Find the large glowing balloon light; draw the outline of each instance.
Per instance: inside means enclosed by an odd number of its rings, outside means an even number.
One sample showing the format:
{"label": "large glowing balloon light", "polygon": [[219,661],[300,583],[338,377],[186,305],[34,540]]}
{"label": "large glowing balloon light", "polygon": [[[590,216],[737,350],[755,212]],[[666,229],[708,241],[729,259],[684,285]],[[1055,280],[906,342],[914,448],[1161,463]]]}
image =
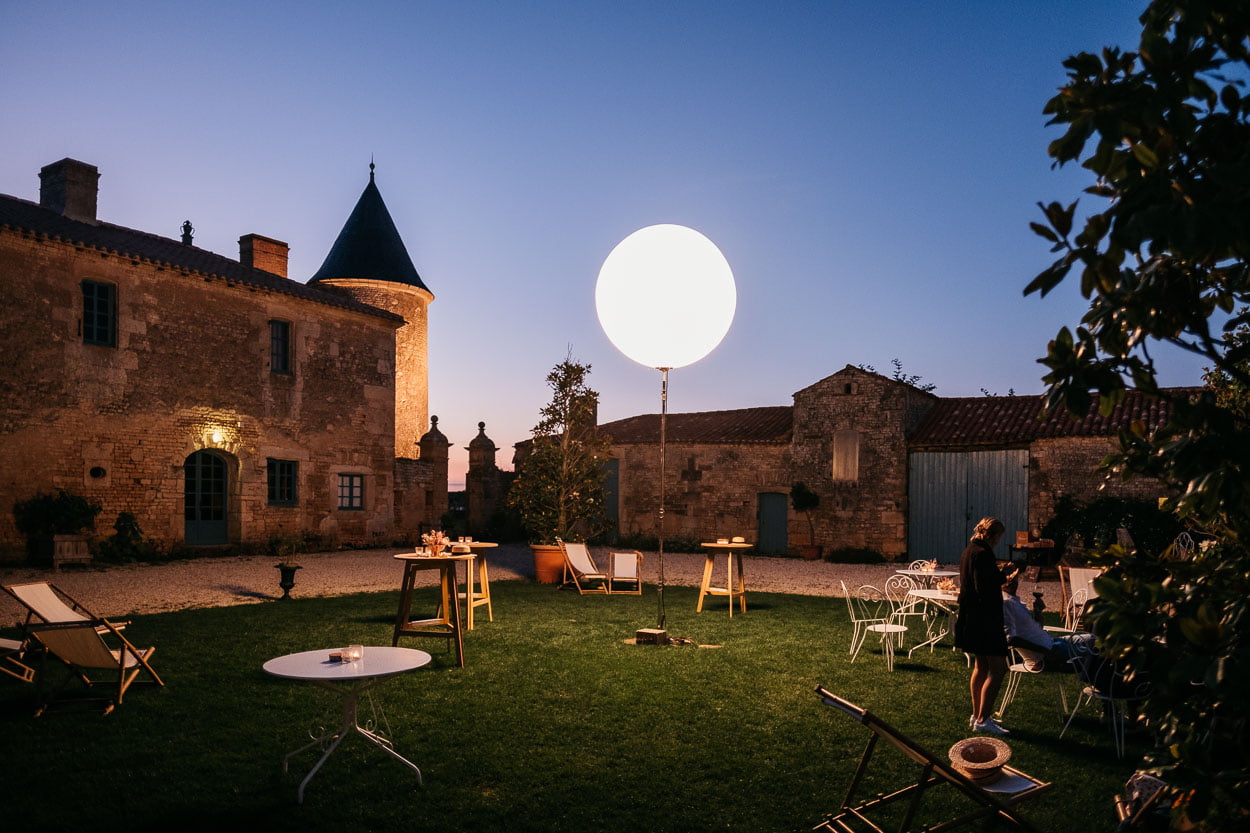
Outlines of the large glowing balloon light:
{"label": "large glowing balloon light", "polygon": [[718,248],[705,235],[684,226],[665,224],[644,227],[622,240],[607,257],[601,269],[596,287],[596,310],[602,327],[613,344],[630,359],[652,368],[679,368],[700,360],[719,344],[730,327],[736,308],[736,290],[730,266]]}

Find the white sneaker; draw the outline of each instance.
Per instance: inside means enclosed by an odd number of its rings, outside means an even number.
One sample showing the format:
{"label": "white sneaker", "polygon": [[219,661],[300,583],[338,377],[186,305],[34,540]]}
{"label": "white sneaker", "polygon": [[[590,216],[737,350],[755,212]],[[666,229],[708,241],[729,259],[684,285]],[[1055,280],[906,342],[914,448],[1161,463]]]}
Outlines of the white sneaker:
{"label": "white sneaker", "polygon": [[973,730],[998,735],[1004,735],[1009,734],[1009,730],[1002,726],[992,718],[988,718],[973,725]]}

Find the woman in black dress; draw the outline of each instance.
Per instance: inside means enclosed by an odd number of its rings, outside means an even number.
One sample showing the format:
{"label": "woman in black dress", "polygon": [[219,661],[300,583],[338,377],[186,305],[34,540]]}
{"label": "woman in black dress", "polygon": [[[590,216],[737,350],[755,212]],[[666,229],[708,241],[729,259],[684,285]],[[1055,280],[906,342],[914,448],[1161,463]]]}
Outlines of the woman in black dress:
{"label": "woman in black dress", "polygon": [[1004,627],[1002,592],[1003,581],[993,550],[1003,536],[1004,524],[996,518],[985,517],[976,525],[970,542],[960,558],[960,588],[958,601],[959,609],[955,627],[955,645],[974,657],[970,683],[972,713],[969,723],[973,730],[1006,735],[1006,730],[991,717],[994,703],[1008,668],[1007,657],[1008,652]]}

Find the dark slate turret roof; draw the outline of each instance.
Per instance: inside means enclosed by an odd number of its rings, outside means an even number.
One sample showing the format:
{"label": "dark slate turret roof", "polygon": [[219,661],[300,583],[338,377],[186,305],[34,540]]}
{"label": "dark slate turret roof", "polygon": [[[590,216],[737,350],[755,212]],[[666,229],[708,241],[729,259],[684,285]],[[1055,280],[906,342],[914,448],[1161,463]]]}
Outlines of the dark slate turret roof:
{"label": "dark slate turret roof", "polygon": [[414,265],[374,181],[373,164],[370,163],[370,180],[322,264],[309,284],[328,279],[348,278],[382,280],[410,285],[429,291],[421,279]]}
{"label": "dark slate turret roof", "polygon": [[252,288],[261,289],[400,322],[402,318],[392,313],[261,270],[247,267],[236,260],[172,239],[104,222],[86,222],[70,218],[32,202],[0,194],[0,227],[49,239],[151,263],[169,269],[186,271]]}
{"label": "dark slate turret roof", "polygon": [[[1088,413],[1083,418],[1073,419],[1063,409],[1044,414],[1045,397],[1039,396],[939,398],[909,438],[910,448],[954,448],[1026,444],[1034,440],[1070,437],[1108,437],[1140,420],[1150,429],[1166,423],[1172,411],[1168,400],[1151,397],[1138,390],[1129,389],[1121,403],[1106,417],[1100,416],[1096,396]],[[1178,397],[1199,393],[1200,388],[1165,388],[1167,396]]]}
{"label": "dark slate turret roof", "polygon": [[[749,444],[789,444],[793,422],[793,408],[789,406],[766,406],[753,408],[721,411],[669,414],[666,423],[666,441],[671,442]],[[600,425],[600,431],[610,436],[614,444],[638,444],[659,443],[660,414],[644,414]]]}

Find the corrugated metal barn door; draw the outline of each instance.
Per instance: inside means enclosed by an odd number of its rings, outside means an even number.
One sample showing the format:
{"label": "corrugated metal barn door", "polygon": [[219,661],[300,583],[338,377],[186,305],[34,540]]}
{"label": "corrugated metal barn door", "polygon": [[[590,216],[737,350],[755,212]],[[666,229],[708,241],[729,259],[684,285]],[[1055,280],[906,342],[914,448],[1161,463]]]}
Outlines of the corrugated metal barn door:
{"label": "corrugated metal barn door", "polygon": [[998,556],[1005,559],[1016,531],[1028,529],[1028,452],[1025,448],[1012,450],[961,452],[913,452],[909,457],[909,516],[908,533],[909,559],[935,558],[945,563],[956,563],[978,520],[986,516],[996,516],[1004,522],[1006,529],[1003,541],[995,551]]}

